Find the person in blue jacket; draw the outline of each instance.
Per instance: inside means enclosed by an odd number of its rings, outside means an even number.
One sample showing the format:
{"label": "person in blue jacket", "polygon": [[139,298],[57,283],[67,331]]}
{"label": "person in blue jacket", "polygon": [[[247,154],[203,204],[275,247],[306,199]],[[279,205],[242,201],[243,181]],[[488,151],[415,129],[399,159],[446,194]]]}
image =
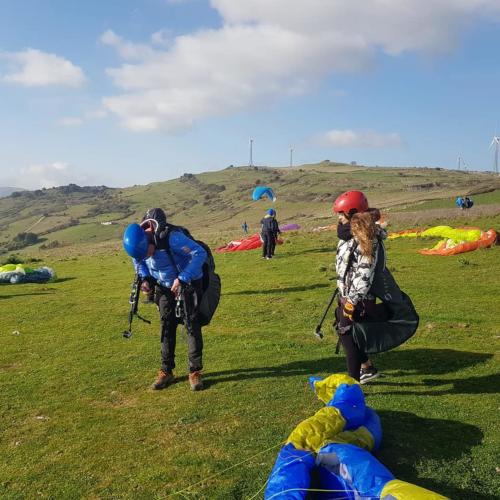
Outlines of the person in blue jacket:
{"label": "person in blue jacket", "polygon": [[[140,259],[133,259],[136,271],[143,280],[142,291],[149,294],[155,286],[155,300],[160,314],[161,352],[162,366],[152,387],[156,390],[165,388],[175,380],[173,372],[175,365],[176,331],[178,323],[184,321],[188,335],[189,383],[192,390],[204,389],[201,375],[203,342],[201,327],[197,315],[197,305],[201,300],[202,292],[202,268],[207,256],[205,249],[196,242],[186,236],[182,230],[168,224],[165,213],[160,207],[148,210],[141,224],[148,239],[147,255]],[[181,320],[178,307],[176,312],[177,300],[182,292],[184,316],[188,315]]]}

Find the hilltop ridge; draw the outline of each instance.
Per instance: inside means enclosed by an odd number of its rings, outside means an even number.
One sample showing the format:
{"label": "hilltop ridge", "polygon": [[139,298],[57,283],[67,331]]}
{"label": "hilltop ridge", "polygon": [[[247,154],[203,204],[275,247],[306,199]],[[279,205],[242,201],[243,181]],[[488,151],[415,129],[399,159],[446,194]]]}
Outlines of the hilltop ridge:
{"label": "hilltop ridge", "polygon": [[238,230],[245,219],[252,229],[256,228],[264,210],[272,205],[267,199],[255,203],[251,198],[252,191],[256,185],[271,185],[277,194],[277,201],[273,206],[277,209],[280,221],[296,222],[307,227],[320,224],[331,219],[331,204],[338,194],[349,189],[365,190],[372,205],[391,210],[406,209],[410,206],[433,200],[450,199],[450,208],[454,208],[451,198],[458,195],[472,195],[500,189],[500,178],[491,173],[459,171],[417,167],[369,167],[324,161],[316,164],[299,165],[295,167],[233,166],[217,171],[196,174],[186,173],[176,179],[125,188],[111,188],[104,186],[90,186],[82,187],[72,184],[55,188],[17,192],[0,199],[0,251],[4,253],[14,249],[12,243],[19,234],[30,232],[38,235],[38,244],[48,247],[119,239],[125,225],[141,218],[147,207],[160,206],[165,208],[170,219],[177,224],[183,224],[202,234]]}

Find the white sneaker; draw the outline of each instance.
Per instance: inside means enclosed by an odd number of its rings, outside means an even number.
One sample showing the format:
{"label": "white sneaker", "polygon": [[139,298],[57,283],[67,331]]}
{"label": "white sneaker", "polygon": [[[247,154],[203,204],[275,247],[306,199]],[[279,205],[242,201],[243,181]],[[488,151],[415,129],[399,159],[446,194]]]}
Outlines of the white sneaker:
{"label": "white sneaker", "polygon": [[377,369],[373,366],[370,367],[365,369],[366,368],[361,368],[360,373],[360,384],[364,384],[379,377],[381,375],[380,374]]}

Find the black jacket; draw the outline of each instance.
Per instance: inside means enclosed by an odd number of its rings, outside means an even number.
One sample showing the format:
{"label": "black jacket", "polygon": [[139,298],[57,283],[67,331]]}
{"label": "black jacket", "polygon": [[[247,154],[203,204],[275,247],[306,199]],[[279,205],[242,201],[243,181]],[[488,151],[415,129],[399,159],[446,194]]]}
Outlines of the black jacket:
{"label": "black jacket", "polygon": [[280,232],[279,227],[277,220],[273,217],[266,217],[261,220],[262,228],[261,232],[262,234],[266,233],[270,233],[275,237],[277,237],[278,233]]}

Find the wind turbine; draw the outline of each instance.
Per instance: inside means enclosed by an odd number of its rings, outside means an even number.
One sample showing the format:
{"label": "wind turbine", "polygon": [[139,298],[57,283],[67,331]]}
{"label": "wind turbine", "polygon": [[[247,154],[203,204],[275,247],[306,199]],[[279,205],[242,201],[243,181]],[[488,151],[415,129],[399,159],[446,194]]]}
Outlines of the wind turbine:
{"label": "wind turbine", "polygon": [[467,164],[463,158],[462,156],[458,156],[457,161],[458,166],[458,170],[461,170],[463,166],[464,171],[467,171]]}
{"label": "wind turbine", "polygon": [[499,174],[498,165],[498,160],[500,144],[500,137],[495,134],[489,147],[490,150],[493,147],[495,147],[494,160],[494,170],[496,174]]}

